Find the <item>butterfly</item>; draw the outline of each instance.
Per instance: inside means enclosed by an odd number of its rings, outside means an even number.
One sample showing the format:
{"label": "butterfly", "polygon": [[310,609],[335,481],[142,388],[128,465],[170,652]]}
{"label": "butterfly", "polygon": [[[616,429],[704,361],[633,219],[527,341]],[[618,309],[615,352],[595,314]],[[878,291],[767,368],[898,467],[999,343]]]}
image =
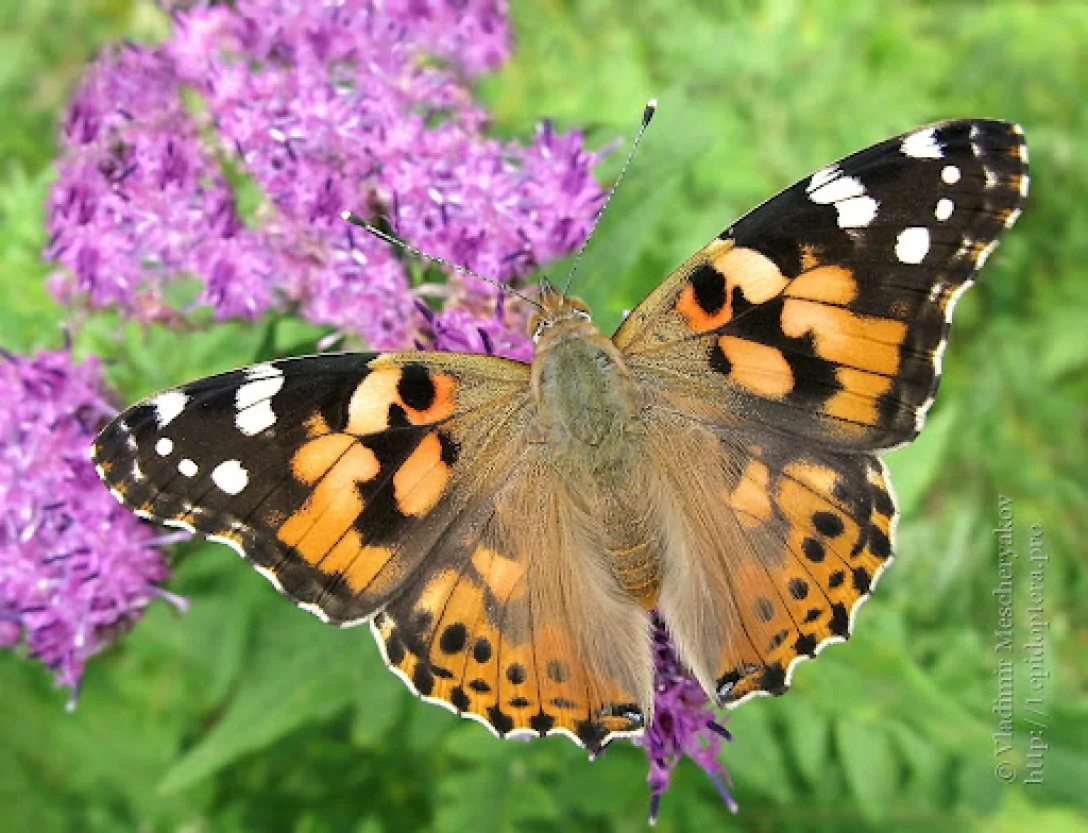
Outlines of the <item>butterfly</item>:
{"label": "butterfly", "polygon": [[876,455],[914,439],[934,399],[953,306],[1021,210],[1028,186],[1026,146],[1020,126],[996,120],[958,120],[927,126],[853,154],[786,189],[730,226],[668,276],[607,339],[596,329],[585,304],[544,282],[530,330],[537,346],[531,364],[493,356],[424,351],[319,355],[257,364],[159,393],[123,412],[102,431],[91,450],[101,477],[119,500],[140,516],[197,532],[232,547],[297,605],[340,627],[369,622],[386,663],[417,695],[485,724],[500,736],[563,734],[596,752],[614,738],[640,734],[653,718],[654,687],[650,612],[660,616],[683,663],[714,703],[730,707],[758,694],[783,694],[798,662],[849,636],[859,607],[891,560],[897,512],[886,468]]}

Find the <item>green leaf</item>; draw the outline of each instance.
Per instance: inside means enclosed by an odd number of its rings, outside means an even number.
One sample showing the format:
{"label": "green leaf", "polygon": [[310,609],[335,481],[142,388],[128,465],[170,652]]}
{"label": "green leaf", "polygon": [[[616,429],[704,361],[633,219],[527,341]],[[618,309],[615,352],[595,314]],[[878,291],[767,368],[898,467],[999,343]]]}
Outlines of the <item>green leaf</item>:
{"label": "green leaf", "polygon": [[940,749],[913,729],[898,722],[891,722],[887,727],[889,735],[894,738],[896,746],[905,764],[909,792],[904,797],[908,801],[921,801],[932,800],[932,796],[939,795],[943,792],[945,772],[944,765],[945,761]]}
{"label": "green leaf", "polygon": [[789,749],[802,773],[802,777],[815,787],[823,778],[825,769],[830,765],[831,748],[830,744],[831,722],[829,718],[817,710],[810,699],[799,693],[792,696],[790,703],[778,712],[785,726]]}
{"label": "green leaf", "polygon": [[158,788],[162,794],[170,794],[190,787],[245,755],[265,747],[308,722],[327,719],[342,710],[353,700],[355,687],[363,683],[358,670],[362,661],[361,634],[357,631],[339,631],[307,618],[304,613],[281,604],[282,612],[260,626],[276,637],[265,639],[221,719],[166,774]]}
{"label": "green leaf", "polygon": [[[17,817],[67,818],[67,825],[46,829],[72,830],[71,801],[89,809],[88,799],[103,793],[110,795],[111,813],[146,819],[151,824],[179,818],[179,803],[155,797],[154,785],[180,746],[185,715],[161,690],[148,698],[148,685],[156,682],[143,677],[143,685],[130,685],[127,691],[113,685],[113,662],[124,658],[116,648],[89,667],[77,707],[71,714],[64,709],[64,693],[53,690],[41,668],[4,651],[0,656],[0,772],[13,767],[23,774],[18,780],[0,779],[0,796],[17,789],[20,781],[30,788],[13,796],[12,813],[4,812],[3,820],[14,826]],[[139,670],[127,665],[130,683],[136,682]],[[190,808],[203,805],[197,796],[190,796]],[[69,804],[59,816],[51,808]],[[43,828],[10,826],[0,828],[14,830]]]}
{"label": "green leaf", "polygon": [[1079,711],[1051,706],[1047,717],[1040,721],[1041,725],[1033,727],[1039,734],[1032,736],[1025,731],[1021,731],[1022,753],[1026,753],[1031,742],[1037,744],[1031,763],[1040,765],[1031,773],[1021,764],[1021,782],[1032,774],[1034,783],[1024,785],[1034,800],[1068,804],[1088,813],[1088,790],[1084,789],[1088,781],[1088,708]]}
{"label": "green leaf", "polygon": [[360,747],[381,747],[397,722],[404,714],[406,706],[412,699],[402,681],[382,667],[380,662],[372,661],[369,665],[371,670],[355,693],[355,703],[354,718],[351,725],[351,742]]}
{"label": "green leaf", "polygon": [[835,720],[835,735],[840,757],[847,781],[857,800],[859,808],[864,816],[871,821],[878,822],[887,816],[900,784],[899,768],[888,733],[882,728],[866,721],[858,715],[847,715]]}
{"label": "green leaf", "polygon": [[1045,330],[1050,333],[1060,333],[1061,337],[1047,339],[1038,362],[1038,372],[1042,379],[1052,383],[1067,375],[1088,367],[1088,327],[1084,326],[1084,307],[1088,300],[1077,304],[1073,304],[1051,311]]}
{"label": "green leaf", "polygon": [[772,729],[767,709],[749,707],[738,710],[731,715],[728,727],[734,738],[734,743],[726,744],[721,755],[721,760],[726,766],[739,788],[758,790],[784,804],[789,802],[792,796],[791,781],[781,747]]}
{"label": "green leaf", "polygon": [[[554,791],[563,808],[569,812],[580,812],[586,815],[598,815],[616,818],[631,808],[647,809],[649,802],[649,789],[646,783],[648,765],[643,751],[623,742],[617,742],[609,746],[606,754],[591,762],[583,750],[575,748],[564,739],[556,738],[547,742],[555,756],[560,769]],[[695,768],[689,761],[680,764],[686,770]]]}
{"label": "green leaf", "polygon": [[375,817],[369,817],[359,823],[355,830],[355,833],[385,833],[385,829],[380,820]]}
{"label": "green leaf", "polygon": [[1027,788],[1010,788],[1005,791],[1001,807],[986,829],[988,833],[1021,833],[1026,830],[1035,833],[1082,833],[1088,829],[1088,813],[1069,807],[1042,807]]}
{"label": "green leaf", "polygon": [[463,833],[468,830],[484,833],[510,833],[524,829],[525,822],[555,819],[559,816],[559,807],[554,793],[536,781],[521,758],[513,754],[475,767],[466,762],[444,777],[438,784],[435,829],[439,833]]}

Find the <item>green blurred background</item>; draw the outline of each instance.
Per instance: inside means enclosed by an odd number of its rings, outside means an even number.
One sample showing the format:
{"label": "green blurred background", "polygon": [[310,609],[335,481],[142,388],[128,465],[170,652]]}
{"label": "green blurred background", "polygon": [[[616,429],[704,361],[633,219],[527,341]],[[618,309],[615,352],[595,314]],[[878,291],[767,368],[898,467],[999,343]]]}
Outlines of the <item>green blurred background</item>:
{"label": "green blurred background", "polygon": [[[1088,493],[1088,167],[1082,159],[1088,136],[1088,6],[1082,3],[909,3],[514,0],[517,46],[511,63],[479,85],[501,136],[528,136],[541,116],[585,129],[594,148],[631,134],[647,97],[662,104],[638,160],[585,259],[578,287],[607,330],[680,260],[754,204],[826,163],[887,136],[942,117],[989,116],[1021,121],[1031,146],[1032,192],[1025,214],[959,308],[941,395],[921,439],[889,458],[903,509],[898,560],[861,614],[855,639],[799,669],[789,696],[749,703],[729,720],[737,741],[724,752],[742,811],[732,818],[699,768],[682,764],[661,812],[660,830],[831,831],[1088,831],[1088,572],[1083,554]],[[568,742],[500,743],[479,727],[414,700],[384,668],[366,631],[337,632],[289,606],[224,547],[185,547],[170,588],[194,601],[184,618],[158,602],[134,631],[90,666],[77,710],[70,715],[41,667],[0,654],[0,831],[527,831],[644,829],[648,802],[642,751],[618,743],[594,764]],[[166,22],[154,6],[122,0],[39,0],[0,7],[0,345],[16,352],[61,345],[65,313],[44,292],[42,202],[47,189],[56,120],[89,55],[109,39],[161,37]],[[1005,785],[994,774],[996,522],[999,495],[1013,499],[1020,553],[1018,619],[1026,622],[1029,526],[1041,523],[1046,541],[1046,744],[1041,783],[1025,783],[1027,666],[1018,673],[1017,779]],[[98,315],[76,325],[76,349],[110,357],[111,379],[130,398],[255,355],[262,329],[223,324],[200,334],[141,330]],[[614,176],[622,154],[611,154],[600,173]]]}

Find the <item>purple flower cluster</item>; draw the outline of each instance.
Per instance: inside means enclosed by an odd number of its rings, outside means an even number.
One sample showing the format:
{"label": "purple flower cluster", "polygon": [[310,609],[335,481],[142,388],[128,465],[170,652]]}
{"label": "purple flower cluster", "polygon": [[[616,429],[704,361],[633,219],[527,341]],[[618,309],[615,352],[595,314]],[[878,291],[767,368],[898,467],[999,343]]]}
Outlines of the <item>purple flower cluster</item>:
{"label": "purple flower cluster", "polygon": [[[591,173],[598,156],[585,150],[579,133],[559,134],[545,123],[528,146],[485,138],[486,112],[473,102],[467,83],[473,75],[497,67],[510,53],[504,0],[345,0],[335,3],[240,0],[231,4],[174,4],[172,34],[158,47],[127,45],[99,57],[70,106],[61,141],[60,174],[49,199],[49,258],[62,267],[50,282],[57,299],[113,307],[142,321],[168,320],[195,307],[209,307],[218,318],[257,316],[270,309],[295,311],[311,322],[360,335],[374,348],[406,347],[420,339],[444,347],[441,335],[471,318],[473,332],[521,331],[524,314],[518,305],[496,312],[496,289],[475,279],[458,277],[416,287],[402,253],[340,220],[345,208],[386,226],[413,246],[487,276],[509,282],[580,245],[603,196]],[[493,348],[524,357],[527,343],[514,336],[492,338]],[[439,311],[437,317],[422,316],[415,301],[423,296]]]}
{"label": "purple flower cluster", "polygon": [[723,726],[698,682],[690,675],[676,654],[662,620],[655,614],[653,618],[655,681],[654,717],[640,743],[644,747],[650,766],[647,781],[651,790],[650,824],[655,825],[661,798],[668,789],[672,771],[686,755],[705,771],[730,811],[737,812],[737,805],[729,790],[732,784],[729,774],[719,760],[722,742],[732,740],[732,736]]}
{"label": "purple flower cluster", "polygon": [[152,598],[166,595],[155,587],[169,572],[160,550],[150,546],[154,532],[121,507],[101,485],[86,452],[95,432],[111,411],[101,397],[101,369],[94,359],[74,364],[66,350],[23,358],[0,352],[0,528],[0,647],[13,648],[24,643],[28,655],[38,659],[54,672],[58,683],[76,691],[86,660],[105,648],[117,632],[137,619]]}

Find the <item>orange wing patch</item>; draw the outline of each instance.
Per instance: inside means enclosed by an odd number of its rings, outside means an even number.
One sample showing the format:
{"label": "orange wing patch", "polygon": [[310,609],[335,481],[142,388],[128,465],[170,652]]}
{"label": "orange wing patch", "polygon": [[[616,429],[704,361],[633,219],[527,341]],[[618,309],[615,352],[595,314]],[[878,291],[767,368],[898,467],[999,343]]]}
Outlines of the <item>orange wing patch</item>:
{"label": "orange wing patch", "polygon": [[718,353],[716,360],[728,368],[726,375],[730,382],[756,395],[773,399],[781,399],[793,389],[795,382],[793,372],[784,354],[776,348],[730,336],[720,336],[717,340]]}
{"label": "orange wing patch", "polygon": [[861,431],[863,426],[875,426],[879,421],[878,401],[891,390],[892,380],[889,376],[839,366],[835,371],[836,379],[841,388],[828,398],[822,407],[825,413],[842,421],[845,431]]}
{"label": "orange wing patch", "polygon": [[752,249],[736,247],[731,241],[715,240],[697,255],[697,265],[679,292],[675,306],[692,332],[703,333],[719,329],[728,323],[734,316],[734,293],[740,293],[739,301],[749,305],[762,303],[780,294],[788,284],[788,280],[768,257]]}
{"label": "orange wing patch", "polygon": [[844,306],[854,301],[860,289],[852,272],[844,267],[835,265],[819,266],[814,264],[809,266],[796,278],[790,282],[783,293],[786,297]]}
{"label": "orange wing patch", "polygon": [[448,491],[457,445],[444,429],[426,427],[450,418],[457,407],[455,379],[417,363],[399,363],[391,356],[379,356],[368,363],[369,370],[350,394],[342,426],[334,427],[325,413],[315,412],[304,422],[305,438],[290,460],[291,475],[309,490],[301,505],[281,519],[276,532],[277,539],[332,582],[341,583],[354,593],[381,596],[398,586],[407,577],[408,565],[396,556],[394,548],[371,539],[383,529],[368,529],[367,506],[391,490],[392,506],[383,513],[405,519],[426,517]]}
{"label": "orange wing patch", "polygon": [[402,465],[394,473],[392,481],[395,501],[399,509],[405,516],[425,516],[435,505],[444,493],[451,477],[451,466],[444,451],[442,437],[437,431],[426,434]]}
{"label": "orange wing patch", "polygon": [[[343,435],[326,435],[301,447],[292,460],[292,469],[312,490],[304,503],[283,522],[276,534],[283,543],[294,548],[309,562],[316,565],[348,531],[362,511],[364,505],[357,486],[373,479],[381,471],[372,451],[355,441],[341,442]],[[343,448],[336,457],[330,457],[328,451]]]}
{"label": "orange wing patch", "polygon": [[736,514],[742,525],[749,528],[757,527],[769,521],[772,516],[771,492],[769,485],[769,471],[766,465],[759,461],[751,461],[744,470],[736,487],[731,493],[727,493],[724,500]]}
{"label": "orange wing patch", "polygon": [[356,435],[366,435],[385,431],[403,422],[413,425],[435,424],[451,417],[457,408],[456,394],[456,381],[448,375],[428,369],[419,364],[398,363],[392,357],[380,356],[369,364],[371,371],[357,387],[349,402],[346,432]]}
{"label": "orange wing patch", "polygon": [[784,302],[781,321],[783,334],[791,338],[801,338],[812,333],[816,353],[819,357],[836,364],[891,376],[898,371],[900,353],[906,336],[907,324],[893,320],[859,315],[847,309],[830,305],[825,302],[793,297]]}

